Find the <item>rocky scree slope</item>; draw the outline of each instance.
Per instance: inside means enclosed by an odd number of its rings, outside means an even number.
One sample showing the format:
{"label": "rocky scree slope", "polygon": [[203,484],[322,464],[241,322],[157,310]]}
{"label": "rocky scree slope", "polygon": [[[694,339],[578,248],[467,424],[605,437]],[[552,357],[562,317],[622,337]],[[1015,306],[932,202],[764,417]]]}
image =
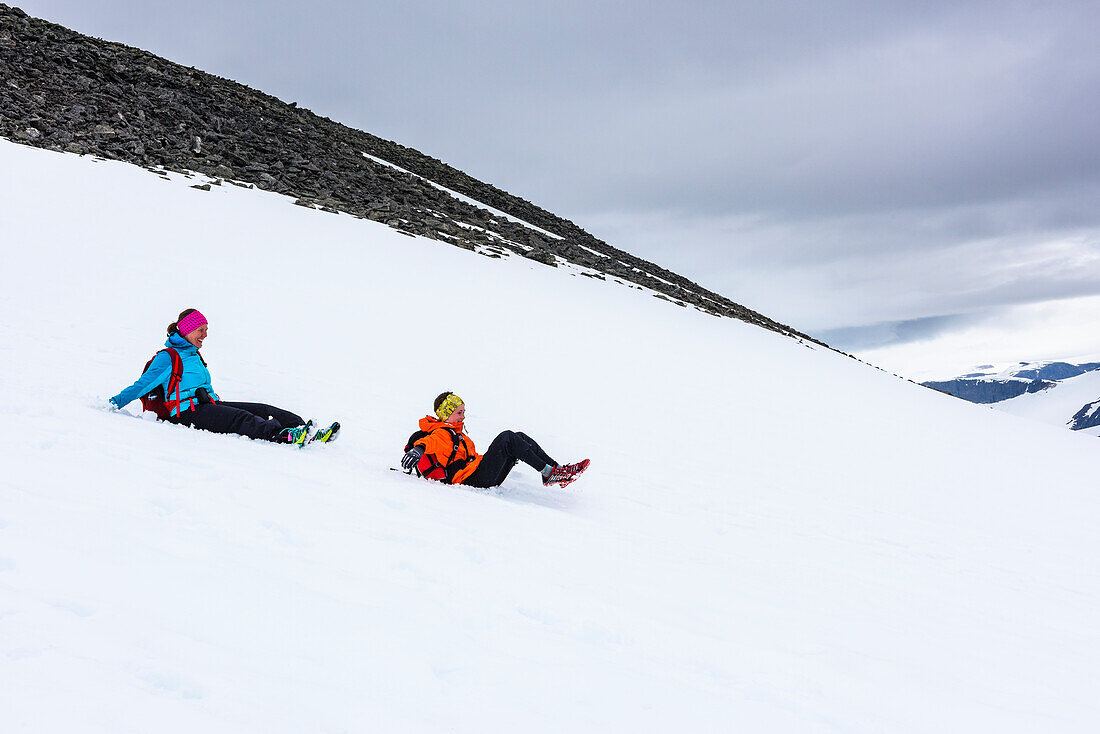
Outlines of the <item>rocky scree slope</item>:
{"label": "rocky scree slope", "polygon": [[[495,258],[511,252],[554,267],[561,260],[589,269],[591,277],[609,277],[652,289],[660,297],[714,314],[732,317],[799,338],[817,341],[667,270],[606,244],[572,223],[415,150],[348,127],[235,82],[174,63],[135,48],[90,37],[29,16],[17,8],[0,3],[0,135],[27,145],[130,162],[154,170],[195,171],[214,179],[247,184],[296,198],[298,204],[380,221],[410,234],[426,236]],[[440,190],[430,181],[534,226],[511,221]],[[365,153],[406,170],[402,171],[373,160]]]}

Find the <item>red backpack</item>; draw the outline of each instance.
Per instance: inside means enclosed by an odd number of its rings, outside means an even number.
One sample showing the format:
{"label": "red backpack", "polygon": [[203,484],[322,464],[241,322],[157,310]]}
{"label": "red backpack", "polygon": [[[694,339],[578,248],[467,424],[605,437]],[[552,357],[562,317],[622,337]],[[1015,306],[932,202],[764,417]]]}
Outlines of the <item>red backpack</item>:
{"label": "red backpack", "polygon": [[[169,347],[159,351],[146,364],[142,374],[147,371],[155,358],[161,352],[167,352],[170,356],[172,364],[172,371],[166,391],[160,384],[147,394],[141,397],[143,411],[155,412],[159,420],[165,420],[172,415],[173,410],[178,409],[180,400],[179,393],[179,384],[181,380],[183,371],[182,359],[174,348]],[[170,398],[174,392],[174,399]]]}
{"label": "red backpack", "polygon": [[[468,456],[465,460],[455,461],[454,458],[460,445],[465,445],[465,440],[458,432],[446,425],[432,430],[445,429],[452,437],[453,449],[445,464],[441,464],[434,456],[426,453],[422,456],[415,469],[418,475],[425,478],[451,483],[455,475],[475,458],[469,455],[469,448],[467,447]],[[404,449],[407,453],[416,442],[430,433],[419,429],[409,437]]]}

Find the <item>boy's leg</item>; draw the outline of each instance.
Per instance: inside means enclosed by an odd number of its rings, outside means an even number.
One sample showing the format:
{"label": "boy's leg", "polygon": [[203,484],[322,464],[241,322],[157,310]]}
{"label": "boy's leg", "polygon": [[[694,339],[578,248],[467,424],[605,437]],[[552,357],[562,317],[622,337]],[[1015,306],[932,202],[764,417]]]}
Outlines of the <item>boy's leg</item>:
{"label": "boy's leg", "polygon": [[557,465],[534,441],[524,434],[511,431],[503,431],[493,440],[475,471],[461,483],[465,485],[484,488],[497,486],[502,483],[518,461],[522,460],[540,473],[546,465]]}
{"label": "boy's leg", "polygon": [[[544,466],[548,465],[553,466],[559,465],[541,448],[538,443],[522,432],[515,432],[517,447],[517,457],[524,461],[541,472]],[[525,453],[528,458],[523,458]],[[528,460],[533,457],[534,461]]]}

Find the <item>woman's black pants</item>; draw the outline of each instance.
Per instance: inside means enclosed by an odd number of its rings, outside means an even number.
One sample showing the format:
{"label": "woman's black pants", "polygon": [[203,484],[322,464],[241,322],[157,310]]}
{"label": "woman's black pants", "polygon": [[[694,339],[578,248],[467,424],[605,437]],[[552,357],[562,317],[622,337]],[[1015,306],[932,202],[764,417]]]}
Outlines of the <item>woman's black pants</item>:
{"label": "woman's black pants", "polygon": [[518,461],[522,461],[540,472],[546,465],[557,466],[556,462],[548,456],[538,444],[524,433],[505,430],[499,434],[493,441],[483,456],[476,470],[461,483],[465,485],[482,488],[494,487],[501,484]]}
{"label": "woman's black pants", "polygon": [[220,402],[200,404],[176,417],[170,418],[171,422],[217,433],[239,434],[255,439],[274,441],[283,429],[303,425],[305,421],[299,416],[290,412],[270,405],[255,403]]}

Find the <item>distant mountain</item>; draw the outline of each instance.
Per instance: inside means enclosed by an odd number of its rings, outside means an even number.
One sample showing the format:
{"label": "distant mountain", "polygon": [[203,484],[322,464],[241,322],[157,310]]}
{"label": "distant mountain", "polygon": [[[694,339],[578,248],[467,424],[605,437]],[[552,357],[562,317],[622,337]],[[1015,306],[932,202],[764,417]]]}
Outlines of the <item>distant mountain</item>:
{"label": "distant mountain", "polygon": [[1062,361],[1044,362],[1020,362],[1000,371],[992,365],[983,365],[974,371],[948,381],[929,381],[922,384],[975,403],[988,404],[1001,411],[1100,436],[1100,362],[1074,364]]}
{"label": "distant mountain", "polygon": [[1068,425],[1073,430],[1082,430],[1096,427],[1100,427],[1100,399],[1084,406],[1073,415]]}
{"label": "distant mountain", "polygon": [[1045,380],[992,380],[969,378],[957,378],[949,381],[929,381],[922,384],[971,402],[982,404],[997,403],[1027,393],[1038,392],[1054,386],[1057,382]]}
{"label": "distant mountain", "polygon": [[925,381],[923,385],[955,396],[970,402],[984,404],[996,403],[1026,394],[1037,393],[1055,387],[1059,382],[1100,368],[1100,362],[1074,364],[1058,361],[1048,362],[1020,362],[1005,370],[995,373],[993,365],[983,365],[975,372],[971,372],[950,380],[942,381]]}

